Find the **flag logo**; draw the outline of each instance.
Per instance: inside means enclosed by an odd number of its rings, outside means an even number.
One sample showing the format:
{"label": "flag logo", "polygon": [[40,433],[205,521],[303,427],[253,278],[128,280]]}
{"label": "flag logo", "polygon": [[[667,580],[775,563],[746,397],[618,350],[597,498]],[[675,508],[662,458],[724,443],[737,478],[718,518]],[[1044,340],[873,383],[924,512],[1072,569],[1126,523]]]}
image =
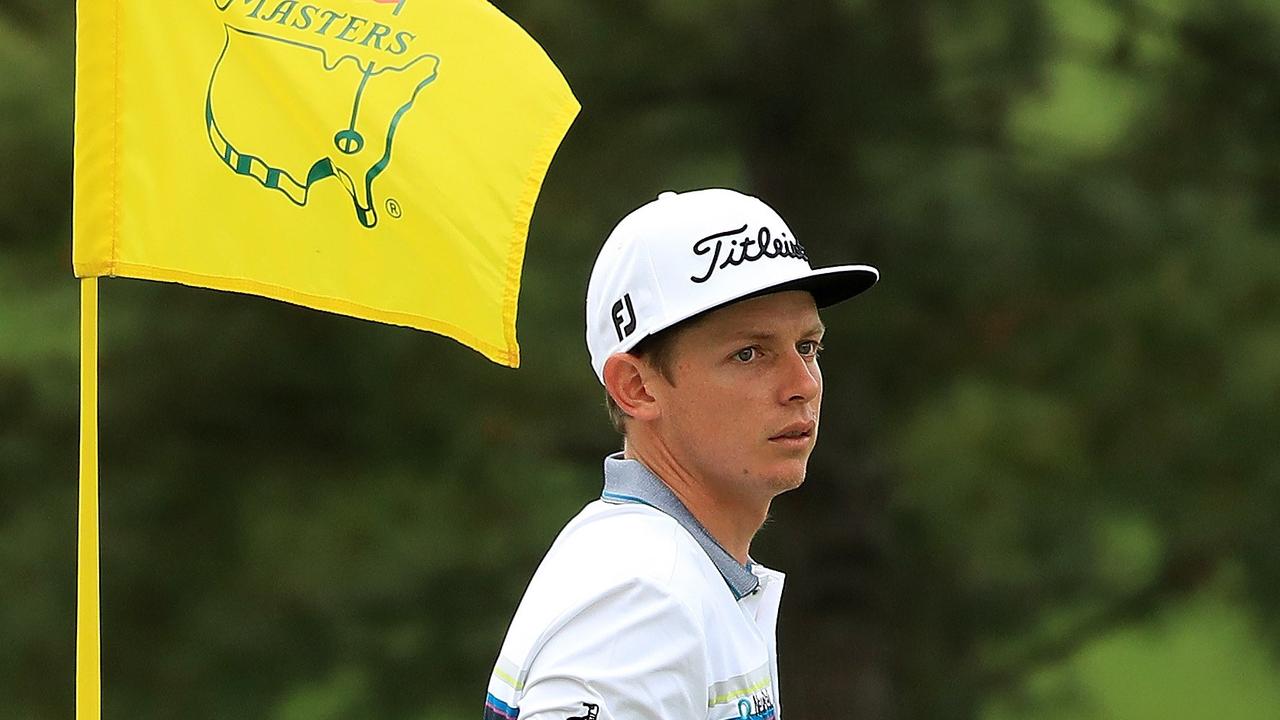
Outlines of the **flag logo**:
{"label": "flag logo", "polygon": [[[415,51],[416,34],[354,14],[292,0],[213,0],[226,15],[225,40],[212,68],[204,109],[204,120],[209,142],[226,167],[235,174],[256,180],[265,190],[277,192],[298,207],[307,206],[314,185],[335,177],[350,198],[358,222],[368,229],[378,225],[380,205],[374,182],[391,165],[397,129],[412,111],[420,93],[439,76],[440,57]],[[327,97],[293,97],[278,77],[255,72],[264,56],[294,77],[322,76]],[[324,122],[301,125],[291,121],[293,104],[300,104],[319,113]],[[390,198],[382,200],[392,218],[399,216],[399,204]],[[406,0],[373,0],[380,4],[395,4],[394,16]],[[247,104],[242,101],[246,94],[263,99],[261,103]]]}

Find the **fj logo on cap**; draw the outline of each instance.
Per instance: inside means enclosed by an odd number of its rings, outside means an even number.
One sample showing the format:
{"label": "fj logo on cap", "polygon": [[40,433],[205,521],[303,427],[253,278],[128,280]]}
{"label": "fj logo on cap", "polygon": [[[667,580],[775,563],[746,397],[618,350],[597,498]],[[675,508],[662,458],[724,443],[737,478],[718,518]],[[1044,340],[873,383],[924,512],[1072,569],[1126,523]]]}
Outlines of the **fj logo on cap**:
{"label": "fj logo on cap", "polygon": [[798,241],[787,239],[785,232],[774,238],[768,226],[762,226],[754,236],[747,232],[748,225],[723,231],[701,238],[692,245],[692,252],[697,256],[712,255],[704,275],[689,277],[693,283],[707,282],[717,270],[767,258],[793,258],[808,262],[807,253]]}
{"label": "fj logo on cap", "polygon": [[612,305],[612,318],[618,340],[622,341],[635,331],[637,322],[629,292]]}

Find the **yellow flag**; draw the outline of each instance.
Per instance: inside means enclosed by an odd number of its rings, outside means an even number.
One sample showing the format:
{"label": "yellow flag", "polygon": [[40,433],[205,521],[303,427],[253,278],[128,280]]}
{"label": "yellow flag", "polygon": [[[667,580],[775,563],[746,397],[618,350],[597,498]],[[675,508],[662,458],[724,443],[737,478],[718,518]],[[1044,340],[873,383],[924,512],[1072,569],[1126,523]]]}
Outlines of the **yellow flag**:
{"label": "yellow flag", "polygon": [[80,0],[78,8],[74,239],[74,265],[77,276],[128,276],[257,294],[328,311],[428,330],[455,338],[503,365],[517,366],[516,309],[528,222],[551,158],[580,107],[560,74],[539,46],[496,8],[482,0]]}

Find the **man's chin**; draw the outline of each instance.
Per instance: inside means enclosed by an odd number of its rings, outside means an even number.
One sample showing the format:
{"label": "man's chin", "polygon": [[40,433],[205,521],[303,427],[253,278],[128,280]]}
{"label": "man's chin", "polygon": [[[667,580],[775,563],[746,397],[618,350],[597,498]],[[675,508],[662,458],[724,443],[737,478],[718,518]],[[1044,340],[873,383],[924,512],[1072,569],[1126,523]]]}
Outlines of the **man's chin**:
{"label": "man's chin", "polygon": [[805,479],[807,470],[807,458],[789,463],[782,467],[778,468],[776,472],[771,474],[770,487],[778,494],[796,489],[802,485]]}

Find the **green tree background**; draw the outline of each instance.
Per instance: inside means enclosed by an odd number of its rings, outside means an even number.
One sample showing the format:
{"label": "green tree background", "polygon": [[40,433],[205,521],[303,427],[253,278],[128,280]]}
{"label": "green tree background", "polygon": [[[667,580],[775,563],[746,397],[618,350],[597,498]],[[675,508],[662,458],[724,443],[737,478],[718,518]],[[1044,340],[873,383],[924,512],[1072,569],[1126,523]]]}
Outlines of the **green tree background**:
{"label": "green tree background", "polygon": [[[105,718],[477,718],[502,633],[528,578],[559,527],[598,491],[600,457],[617,447],[586,359],[579,313],[598,244],[621,215],[665,189],[723,185],[755,191],[780,209],[818,263],[866,261],[882,268],[883,284],[855,303],[830,310],[823,434],[805,489],[779,499],[754,554],[790,574],[780,631],[786,716],[891,719],[1277,718],[1280,708],[1280,278],[1280,4],[1267,0],[987,0],[654,0],[647,2],[515,0],[496,3],[544,44],[585,107],[552,166],[532,227],[519,315],[524,368],[505,371],[446,339],[241,296],[126,279],[102,283],[102,489]],[[74,11],[70,1],[6,0],[0,4],[0,549],[0,718],[68,718],[73,705],[78,293],[69,268]]]}

